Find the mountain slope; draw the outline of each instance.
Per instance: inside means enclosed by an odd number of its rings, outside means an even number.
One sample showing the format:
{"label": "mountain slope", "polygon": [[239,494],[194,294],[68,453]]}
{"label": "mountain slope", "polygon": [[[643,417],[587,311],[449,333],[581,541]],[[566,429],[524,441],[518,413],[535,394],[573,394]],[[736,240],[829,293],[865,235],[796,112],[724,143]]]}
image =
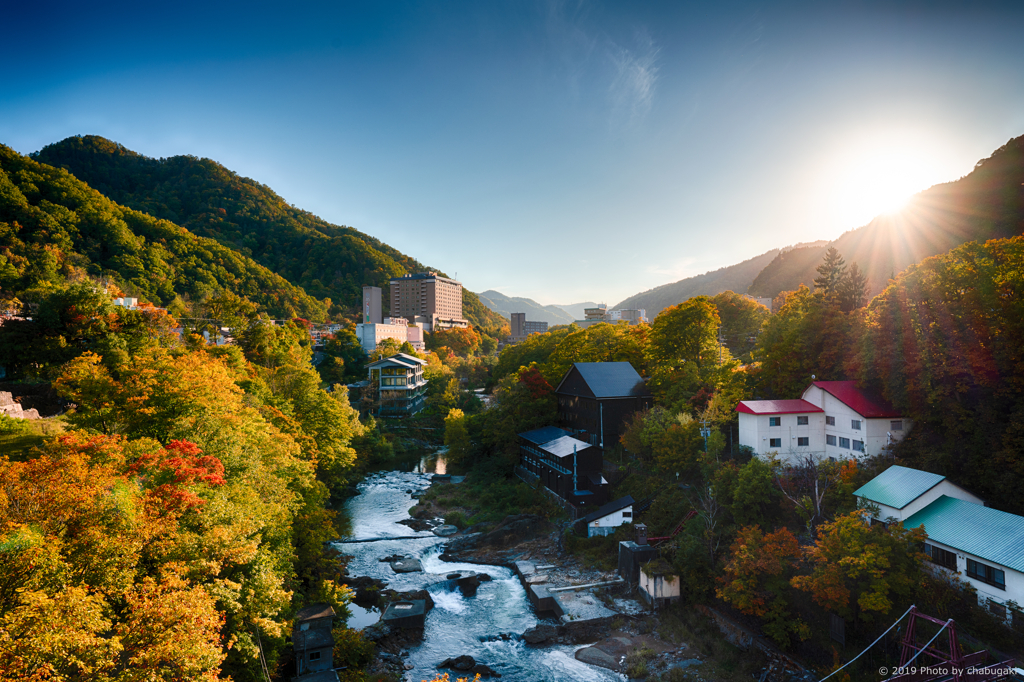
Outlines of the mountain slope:
{"label": "mountain slope", "polygon": [[587,301],[589,302],[584,302],[566,305],[556,304],[553,307],[561,309],[566,313],[574,320],[582,320],[585,316],[584,310],[587,308],[593,308],[598,306],[597,302]]}
{"label": "mountain slope", "polygon": [[526,320],[547,322],[550,326],[566,324],[571,324],[574,318],[562,308],[553,305],[543,306],[529,298],[515,297],[509,297],[499,292],[491,290],[476,294],[482,303],[491,310],[501,315],[506,319],[510,319],[513,312],[521,312],[526,313]]}
{"label": "mountain slope", "polygon": [[737,264],[661,286],[632,296],[617,304],[616,308],[645,308],[648,316],[651,320],[664,308],[680,303],[692,297],[702,295],[712,296],[729,290],[739,293],[745,293],[759,272],[768,265],[780,250],[775,249]]}
{"label": "mountain slope", "polygon": [[[959,180],[935,186],[916,195],[906,207],[896,214],[879,216],[863,227],[846,232],[831,244],[839,250],[848,265],[855,261],[867,276],[869,297],[880,293],[891,278],[909,266],[931,256],[942,254],[966,242],[1012,237],[1024,233],[1024,136],[1013,139],[978,164],[972,172]],[[774,297],[781,291],[794,290],[802,283],[812,287],[819,259],[807,257],[803,262],[772,263],[773,270],[757,280],[749,292],[757,295]]]}
{"label": "mountain slope", "polygon": [[0,144],[0,295],[22,297],[85,274],[115,279],[126,291],[160,305],[174,304],[179,296],[198,300],[222,288],[249,299],[274,317],[302,317],[316,321],[326,318],[326,307],[297,287],[257,263],[211,239],[202,238],[177,225],[118,205],[66,171],[37,162]]}
{"label": "mountain slope", "polygon": [[[390,278],[412,272],[422,272],[431,269],[376,239],[350,227],[334,225],[288,204],[268,187],[242,177],[212,160],[186,156],[157,159],[146,157],[100,136],[70,137],[31,155],[38,161],[66,169],[118,203],[176,223],[202,237],[208,237],[247,256],[316,297],[333,301],[333,313],[352,313],[360,307],[362,285],[377,285],[388,291]],[[468,291],[464,291],[464,315],[478,327],[494,327],[503,324]]]}

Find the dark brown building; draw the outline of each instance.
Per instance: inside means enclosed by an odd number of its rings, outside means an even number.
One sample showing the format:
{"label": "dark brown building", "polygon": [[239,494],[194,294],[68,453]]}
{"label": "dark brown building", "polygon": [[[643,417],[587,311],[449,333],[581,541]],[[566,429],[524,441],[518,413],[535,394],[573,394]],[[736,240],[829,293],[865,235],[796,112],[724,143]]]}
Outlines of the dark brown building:
{"label": "dark brown building", "polygon": [[520,434],[520,468],[527,479],[532,480],[538,479],[548,489],[578,508],[596,509],[608,501],[608,482],[602,477],[603,457],[599,448],[574,438],[565,430],[555,427],[546,427]]}
{"label": "dark brown building", "polygon": [[612,447],[618,442],[626,420],[636,411],[651,408],[653,399],[643,380],[629,362],[598,362],[594,363],[574,363],[555,390],[558,402],[558,424],[580,439],[601,448]]}

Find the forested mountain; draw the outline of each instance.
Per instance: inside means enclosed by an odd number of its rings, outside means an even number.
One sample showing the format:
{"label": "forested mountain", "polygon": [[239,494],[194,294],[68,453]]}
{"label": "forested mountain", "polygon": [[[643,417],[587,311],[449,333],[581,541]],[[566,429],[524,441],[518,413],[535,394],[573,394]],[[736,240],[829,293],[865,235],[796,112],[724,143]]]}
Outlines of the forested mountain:
{"label": "forested mountain", "polygon": [[477,294],[482,304],[509,320],[513,312],[526,312],[526,319],[530,321],[545,321],[550,325],[571,324],[574,319],[570,314],[560,307],[553,305],[543,306],[532,299],[519,297],[509,297],[497,291],[490,290]]}
{"label": "forested mountain", "polygon": [[[209,238],[252,259],[318,298],[332,300],[331,314],[351,313],[359,308],[363,285],[376,285],[388,290],[390,277],[431,269],[376,239],[349,227],[333,225],[310,213],[291,206],[269,188],[233,172],[214,161],[190,156],[177,156],[164,159],[149,158],[99,136],[69,137],[31,155],[35,160],[67,170],[118,203],[177,224],[202,237]],[[481,305],[473,293],[464,290],[464,314],[477,327],[498,327],[503,322]]]}
{"label": "forested mountain", "polygon": [[632,296],[617,304],[616,308],[645,308],[649,318],[653,318],[663,309],[699,295],[713,296],[726,291],[745,293],[759,272],[769,264],[779,252],[779,248],[737,264],[661,286]]}
{"label": "forested mountain", "polygon": [[[966,242],[1012,237],[1024,233],[1024,136],[1013,139],[978,164],[972,172],[959,180],[935,186],[916,195],[907,206],[896,214],[879,216],[866,226],[847,232],[832,243],[844,257],[847,264],[857,263],[868,279],[868,295],[874,296],[883,290],[890,279],[911,265],[931,256],[942,254]],[[749,292],[754,295],[775,297],[780,291],[796,290],[801,283],[811,287],[822,252],[792,253],[773,262],[754,282]]]}
{"label": "forested mountain", "polygon": [[[816,267],[820,264],[828,246],[826,242],[810,244],[779,252],[757,275],[746,291],[752,296],[774,298],[779,292],[795,289],[802,283],[812,287]],[[813,274],[805,282],[801,280],[809,270]],[[791,286],[795,278],[798,278],[795,285]]]}
{"label": "forested mountain", "polygon": [[210,239],[202,238],[173,223],[118,205],[64,170],[41,164],[0,144],[0,296],[32,296],[31,292],[86,276],[109,277],[137,295],[159,305],[183,305],[183,299],[197,300],[224,288],[250,300],[275,317],[301,317],[318,320],[326,318],[326,307],[301,289],[247,257]]}

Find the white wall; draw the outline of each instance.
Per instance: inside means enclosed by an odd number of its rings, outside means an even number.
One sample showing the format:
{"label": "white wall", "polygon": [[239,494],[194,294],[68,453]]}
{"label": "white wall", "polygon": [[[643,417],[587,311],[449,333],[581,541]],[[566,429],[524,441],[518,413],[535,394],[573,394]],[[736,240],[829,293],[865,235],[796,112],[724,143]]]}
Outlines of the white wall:
{"label": "white wall", "polygon": [[[1024,574],[1009,568],[1002,566],[929,539],[927,543],[957,554],[957,566],[958,578],[972,585],[978,592],[979,603],[984,605],[989,598],[1003,604],[1012,600],[1018,604],[1024,604]],[[969,577],[967,573],[967,561],[968,557],[988,566],[993,566],[1003,571],[1006,585],[1006,589],[1002,590],[996,587]],[[925,562],[939,575],[950,575],[949,570],[930,562]]]}
{"label": "white wall", "polygon": [[616,529],[623,524],[633,522],[631,505],[620,510],[599,518],[591,522],[588,526],[588,537],[592,537],[611,534]]}
{"label": "white wall", "polygon": [[[777,453],[781,462],[795,462],[801,457],[807,455],[821,455],[824,451],[824,415],[819,413],[768,415],[754,415],[740,412],[739,417],[739,443],[752,448],[756,454],[764,456],[769,453]],[[808,417],[808,425],[798,425],[798,416]],[[770,420],[773,416],[779,419],[780,426],[770,426]],[[798,445],[800,437],[808,437],[808,445],[802,446]],[[776,447],[772,445],[772,439],[777,439],[779,443]]]}
{"label": "white wall", "polygon": [[[888,443],[888,433],[892,432],[893,442],[900,441],[909,430],[912,424],[911,420],[902,417],[903,431],[891,432],[891,418],[877,419],[866,419],[850,407],[823,389],[812,385],[803,393],[802,398],[821,408],[825,411],[824,417],[831,417],[835,419],[835,426],[825,425],[824,436],[832,435],[836,437],[836,446],[825,444],[824,451],[826,456],[838,459],[858,459],[878,455]],[[864,445],[863,453],[853,450],[853,441],[862,441]],[[839,446],[841,437],[850,440],[850,448],[844,448]],[[862,423],[860,429],[853,429],[852,420],[858,420]]]}
{"label": "white wall", "polygon": [[372,353],[377,347],[381,341],[387,338],[391,338],[403,343],[408,340],[408,327],[402,324],[356,324],[356,334],[359,339],[363,349],[368,354]]}
{"label": "white wall", "polygon": [[680,580],[678,576],[648,575],[642,567],[638,581],[640,590],[646,597],[648,602],[652,603],[656,600],[663,600],[668,599],[672,600],[679,599],[681,594],[680,589]]}

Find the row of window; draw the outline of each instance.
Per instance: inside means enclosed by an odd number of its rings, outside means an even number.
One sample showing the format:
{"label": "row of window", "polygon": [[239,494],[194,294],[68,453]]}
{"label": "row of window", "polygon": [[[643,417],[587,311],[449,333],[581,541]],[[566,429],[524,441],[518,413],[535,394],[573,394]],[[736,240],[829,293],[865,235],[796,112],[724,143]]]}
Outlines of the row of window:
{"label": "row of window", "polygon": [[[966,562],[966,573],[968,577],[990,585],[1005,591],[1005,575],[1004,571],[968,558]],[[925,543],[924,552],[930,558],[933,563],[953,571],[957,571],[957,558],[955,553],[933,545]]]}
{"label": "row of window", "polygon": [[[851,439],[840,437],[838,438],[833,435],[826,435],[826,445],[837,446],[846,449],[851,449],[858,452],[864,452],[864,445],[863,441],[854,440],[851,445]],[[782,447],[782,438],[769,438],[769,447],[778,448]],[[797,447],[809,447],[809,437],[797,437]]]}
{"label": "row of window", "polygon": [[851,449],[858,452],[864,452],[864,442],[859,440],[853,440],[851,443],[851,439],[843,437],[838,437],[834,435],[826,435],[826,445],[836,446],[845,449]]}
{"label": "row of window", "polygon": [[[890,431],[903,431],[903,420],[891,420],[890,425]],[[809,416],[797,416],[797,426],[803,426],[809,425]],[[775,427],[781,426],[781,417],[769,417],[769,427]],[[851,424],[851,430],[862,430],[862,420],[852,419]],[[826,426],[836,426],[836,421],[835,417],[829,416],[825,416]]]}

